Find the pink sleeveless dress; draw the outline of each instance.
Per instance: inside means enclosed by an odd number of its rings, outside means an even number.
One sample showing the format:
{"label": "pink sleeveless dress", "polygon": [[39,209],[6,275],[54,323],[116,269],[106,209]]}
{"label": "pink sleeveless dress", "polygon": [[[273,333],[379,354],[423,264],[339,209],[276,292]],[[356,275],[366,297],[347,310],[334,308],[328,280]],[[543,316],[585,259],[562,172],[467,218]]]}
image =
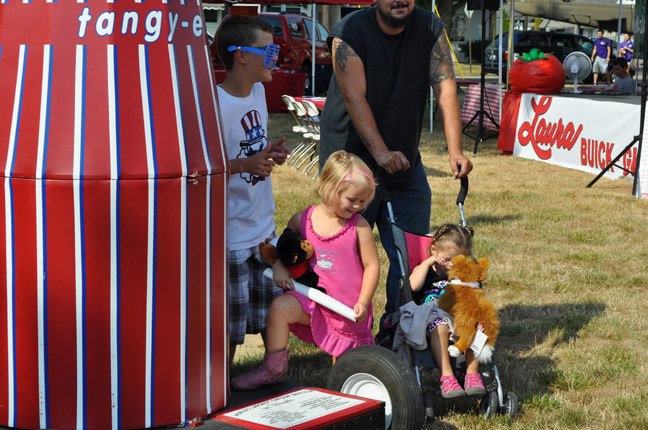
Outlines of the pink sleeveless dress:
{"label": "pink sleeveless dress", "polygon": [[[313,244],[315,258],[309,259],[309,267],[319,275],[319,285],[326,289],[328,295],[353,309],[360,294],[364,269],[357,247],[357,225],[360,215],[355,213],[346,223],[338,233],[329,237],[323,237],[316,233],[312,226],[311,216],[315,206],[310,206],[302,215],[300,230],[303,237]],[[304,311],[311,315],[311,325],[291,324],[289,329],[302,341],[316,344],[319,348],[331,355],[338,357],[348,350],[361,345],[374,345],[374,339],[371,329],[372,319],[372,305],[368,310],[368,316],[362,323],[356,323],[329,310],[312,301],[303,295],[289,290],[288,294],[292,294],[298,299]]]}

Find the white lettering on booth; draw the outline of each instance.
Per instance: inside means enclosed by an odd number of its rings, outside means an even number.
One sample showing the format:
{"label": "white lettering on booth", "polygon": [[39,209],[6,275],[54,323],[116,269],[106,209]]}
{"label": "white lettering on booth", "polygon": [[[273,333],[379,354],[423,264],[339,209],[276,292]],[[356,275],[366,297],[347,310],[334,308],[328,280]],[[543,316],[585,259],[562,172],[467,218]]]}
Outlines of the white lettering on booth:
{"label": "white lettering on booth", "polygon": [[[99,14],[94,22],[92,14],[89,7],[85,7],[78,18],[79,24],[79,29],[78,34],[79,38],[84,38],[93,27],[95,32],[98,36],[111,36],[115,31],[115,25],[116,23],[122,35],[128,34],[136,36],[140,30],[140,14],[135,11],[125,11],[120,18],[115,11],[104,11]],[[204,37],[202,17],[198,14],[194,15],[191,20],[181,20],[178,12],[168,12],[168,31],[167,42],[172,44],[179,24],[179,28],[188,29],[194,37],[199,38]],[[142,37],[146,43],[155,43],[160,37],[162,32],[164,21],[163,11],[159,10],[152,10],[147,13],[144,20],[144,29],[145,33]]]}
{"label": "white lettering on booth", "polygon": [[156,41],[159,37],[161,29],[162,21],[161,22],[162,15],[162,11],[151,11],[147,16],[146,21],[146,25],[147,35],[144,37],[145,41],[151,43]]}
{"label": "white lettering on booth", "polygon": [[193,29],[192,27],[193,32],[196,37],[200,37],[201,36],[203,32],[202,31],[203,28],[201,16],[197,15],[193,17]]}
{"label": "white lettering on booth", "polygon": [[130,34],[135,35],[136,33],[139,19],[139,15],[135,12],[131,11],[129,12],[125,12],[123,16],[121,31],[121,34],[125,35],[128,31],[129,23],[130,21]]}
{"label": "white lettering on booth", "polygon": [[97,34],[100,36],[112,35],[114,27],[115,12],[103,12],[99,17],[95,26]]}
{"label": "white lettering on booth", "polygon": [[175,31],[178,21],[178,13],[177,15],[176,13],[174,18],[174,14],[170,12],[169,15],[169,25],[170,29],[169,34],[167,40],[170,44],[172,42]]}

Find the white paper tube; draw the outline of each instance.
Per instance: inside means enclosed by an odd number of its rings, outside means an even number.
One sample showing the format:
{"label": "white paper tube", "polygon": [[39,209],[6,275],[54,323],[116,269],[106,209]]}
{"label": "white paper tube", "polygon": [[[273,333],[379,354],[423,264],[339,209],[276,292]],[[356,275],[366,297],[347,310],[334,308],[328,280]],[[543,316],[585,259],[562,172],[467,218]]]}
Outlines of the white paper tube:
{"label": "white paper tube", "polygon": [[[355,322],[355,311],[342,303],[314,288],[308,287],[292,279],[296,291],[313,301],[348,319]],[[273,273],[272,269],[268,268],[263,273],[266,278],[273,279]]]}

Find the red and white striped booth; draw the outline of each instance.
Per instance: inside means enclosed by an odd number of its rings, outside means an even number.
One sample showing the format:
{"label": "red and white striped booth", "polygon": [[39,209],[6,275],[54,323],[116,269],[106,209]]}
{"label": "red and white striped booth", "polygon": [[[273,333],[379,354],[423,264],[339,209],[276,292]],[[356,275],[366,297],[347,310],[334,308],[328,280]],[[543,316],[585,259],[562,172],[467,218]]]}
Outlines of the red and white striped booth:
{"label": "red and white striped booth", "polygon": [[228,401],[227,349],[226,244],[227,163],[220,137],[219,117],[200,0],[0,0],[0,165],[5,169],[1,194],[0,279],[6,291],[0,295],[0,425],[21,428],[138,428],[185,424],[223,407]]}

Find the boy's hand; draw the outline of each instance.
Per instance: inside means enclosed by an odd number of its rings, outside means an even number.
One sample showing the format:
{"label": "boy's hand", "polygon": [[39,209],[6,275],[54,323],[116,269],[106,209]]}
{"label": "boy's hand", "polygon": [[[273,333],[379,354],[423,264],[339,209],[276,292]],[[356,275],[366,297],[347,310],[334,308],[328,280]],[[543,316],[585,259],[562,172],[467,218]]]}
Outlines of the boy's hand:
{"label": "boy's hand", "polygon": [[280,155],[273,157],[273,161],[280,165],[284,164],[287,158],[291,151],[288,147],[283,144],[286,140],[285,136],[278,141],[271,144],[271,151]]}
{"label": "boy's hand", "polygon": [[292,278],[290,271],[283,265],[279,259],[272,266],[273,274],[273,278],[275,285],[285,291],[288,290],[295,290],[293,283]]}
{"label": "boy's hand", "polygon": [[368,307],[364,304],[360,302],[357,302],[354,307],[354,311],[356,314],[354,317],[356,321],[357,322],[361,322],[365,320],[367,318],[368,314]]}
{"label": "boy's hand", "polygon": [[276,163],[273,159],[281,156],[281,153],[273,152],[270,143],[263,150],[249,157],[243,158],[238,158],[230,160],[231,169],[233,174],[246,172],[256,176],[268,177],[272,173],[273,167]]}

